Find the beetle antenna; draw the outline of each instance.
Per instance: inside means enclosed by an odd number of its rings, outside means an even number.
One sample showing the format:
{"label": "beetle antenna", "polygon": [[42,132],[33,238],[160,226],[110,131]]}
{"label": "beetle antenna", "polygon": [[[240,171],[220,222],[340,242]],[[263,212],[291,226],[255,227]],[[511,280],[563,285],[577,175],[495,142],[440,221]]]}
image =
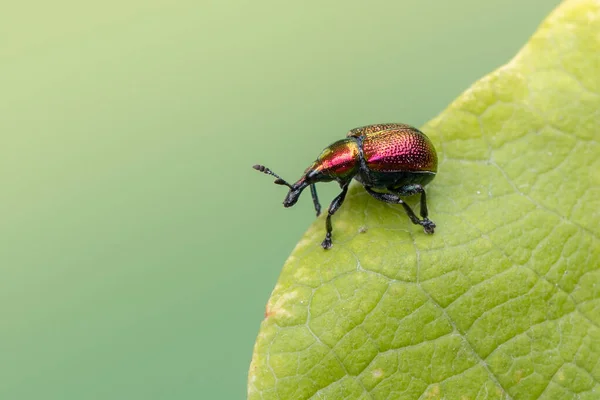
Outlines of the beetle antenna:
{"label": "beetle antenna", "polygon": [[293,189],[292,185],[291,185],[275,173],[268,168],[262,165],[257,165],[252,166],[254,169],[258,171],[262,172],[268,175],[271,175],[277,178],[274,182],[276,184],[280,185],[284,185],[290,188],[291,189]]}

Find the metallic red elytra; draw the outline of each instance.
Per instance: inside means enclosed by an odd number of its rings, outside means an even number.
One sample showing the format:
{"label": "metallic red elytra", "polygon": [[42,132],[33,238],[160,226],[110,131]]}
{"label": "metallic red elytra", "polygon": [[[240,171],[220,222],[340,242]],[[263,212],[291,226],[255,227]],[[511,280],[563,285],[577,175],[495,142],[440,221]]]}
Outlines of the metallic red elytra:
{"label": "metallic red elytra", "polygon": [[[427,136],[415,128],[405,124],[389,123],[364,126],[350,130],[346,138],[335,142],[323,150],[315,162],[306,169],[302,177],[292,185],[261,164],[252,167],[257,170],[276,177],[275,183],[289,187],[289,191],[283,203],[286,208],[294,205],[305,188],[310,186],[317,217],[321,209],[314,183],[321,182],[337,181],[343,190],[330,204],[326,221],[326,235],[321,245],[325,250],[332,247],[332,230],[331,217],[343,203],[350,183],[353,178],[362,184],[368,193],[378,200],[389,203],[402,205],[409,218],[414,224],[421,225],[426,233],[433,234],[436,226],[428,217],[428,213],[424,186],[434,178],[437,172],[437,155],[434,147]],[[413,195],[421,193],[420,202],[420,214],[422,219],[418,218],[413,211],[400,197]]]}

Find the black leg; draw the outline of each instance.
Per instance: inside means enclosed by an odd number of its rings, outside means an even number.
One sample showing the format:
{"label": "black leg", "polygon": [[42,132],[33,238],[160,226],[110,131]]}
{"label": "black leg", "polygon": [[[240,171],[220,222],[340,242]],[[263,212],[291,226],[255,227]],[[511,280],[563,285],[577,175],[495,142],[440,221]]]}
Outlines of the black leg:
{"label": "black leg", "polygon": [[418,184],[412,184],[401,187],[397,189],[388,189],[400,196],[409,196],[417,193],[421,193],[420,202],[420,214],[422,218],[427,219],[428,215],[428,211],[426,199],[426,194],[424,189],[422,185]]}
{"label": "black leg", "polygon": [[[424,191],[421,192],[421,211],[422,221],[418,218],[409,205],[404,202],[397,193],[381,193],[373,191],[370,187],[365,187],[366,191],[377,200],[392,204],[398,204],[402,205],[412,223],[416,225],[421,225],[426,233],[433,234],[436,226],[434,223],[427,218],[427,211],[426,204],[423,209],[423,205],[425,201]],[[399,191],[404,195],[405,191]]]}
{"label": "black leg", "polygon": [[311,184],[310,187],[312,197],[317,218],[321,213],[321,206],[318,197],[315,184]]}
{"label": "black leg", "polygon": [[326,234],[325,238],[321,244],[324,249],[330,249],[332,246],[332,239],[331,241],[332,233],[332,227],[331,218],[334,213],[339,209],[343,202],[345,198],[348,188],[348,183],[342,185],[342,192],[338,196],[334,198],[330,205],[328,210],[328,214],[326,220]]}

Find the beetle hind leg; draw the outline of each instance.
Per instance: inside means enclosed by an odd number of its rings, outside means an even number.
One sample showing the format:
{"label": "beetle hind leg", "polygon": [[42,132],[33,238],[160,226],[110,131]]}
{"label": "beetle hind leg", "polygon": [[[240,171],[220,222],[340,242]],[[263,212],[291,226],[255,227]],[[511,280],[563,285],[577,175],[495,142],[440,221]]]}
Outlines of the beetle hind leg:
{"label": "beetle hind leg", "polygon": [[[373,191],[370,187],[365,187],[366,191],[374,198],[381,201],[392,204],[401,204],[409,218],[413,224],[422,226],[426,234],[433,234],[436,226],[434,222],[428,219],[428,210],[427,208],[425,191],[421,185],[408,185],[397,189],[387,189],[395,193],[381,193]],[[419,219],[409,205],[400,198],[400,196],[407,196],[421,192],[420,205],[420,214],[423,219]]]}
{"label": "beetle hind leg", "polygon": [[428,219],[428,209],[427,204],[426,193],[422,185],[418,184],[410,184],[399,188],[400,189],[391,190],[396,193],[400,196],[408,196],[419,193],[421,194],[420,199],[420,214],[423,220],[430,221],[433,226],[432,229],[435,228],[435,224]]}

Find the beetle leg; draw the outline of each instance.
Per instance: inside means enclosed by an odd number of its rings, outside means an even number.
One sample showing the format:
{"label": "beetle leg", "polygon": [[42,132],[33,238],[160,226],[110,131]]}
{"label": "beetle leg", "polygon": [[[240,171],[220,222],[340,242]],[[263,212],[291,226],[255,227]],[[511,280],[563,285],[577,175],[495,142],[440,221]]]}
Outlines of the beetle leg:
{"label": "beetle leg", "polygon": [[420,214],[422,218],[427,219],[428,215],[428,211],[426,199],[426,194],[424,189],[422,185],[418,184],[411,184],[395,189],[389,189],[393,192],[396,193],[400,196],[409,196],[417,193],[421,193],[420,202]]}
{"label": "beetle leg", "polygon": [[343,202],[345,198],[348,189],[349,183],[342,184],[342,192],[338,196],[334,198],[330,205],[328,210],[328,214],[326,220],[326,234],[325,238],[321,244],[324,249],[330,249],[332,246],[332,239],[331,241],[332,233],[332,227],[331,218],[334,213],[339,209]]}
{"label": "beetle leg", "polygon": [[311,184],[310,187],[312,197],[317,218],[321,213],[321,206],[318,197],[315,184]]}
{"label": "beetle leg", "polygon": [[420,224],[424,227],[424,232],[432,234],[436,225],[432,221],[428,219],[428,211],[426,197],[426,193],[422,185],[418,184],[411,184],[399,188],[394,190],[399,196],[407,196],[419,193],[421,194],[420,199],[420,214],[423,219],[422,219]]}
{"label": "beetle leg", "polygon": [[433,234],[436,226],[433,222],[427,218],[427,207],[423,208],[424,196],[424,191],[422,191],[421,204],[421,212],[422,220],[419,219],[409,205],[404,202],[399,196],[399,194],[385,193],[381,193],[374,191],[369,187],[365,186],[366,191],[374,198],[381,201],[392,204],[398,204],[402,205],[411,222],[416,225],[421,225],[426,233]]}

